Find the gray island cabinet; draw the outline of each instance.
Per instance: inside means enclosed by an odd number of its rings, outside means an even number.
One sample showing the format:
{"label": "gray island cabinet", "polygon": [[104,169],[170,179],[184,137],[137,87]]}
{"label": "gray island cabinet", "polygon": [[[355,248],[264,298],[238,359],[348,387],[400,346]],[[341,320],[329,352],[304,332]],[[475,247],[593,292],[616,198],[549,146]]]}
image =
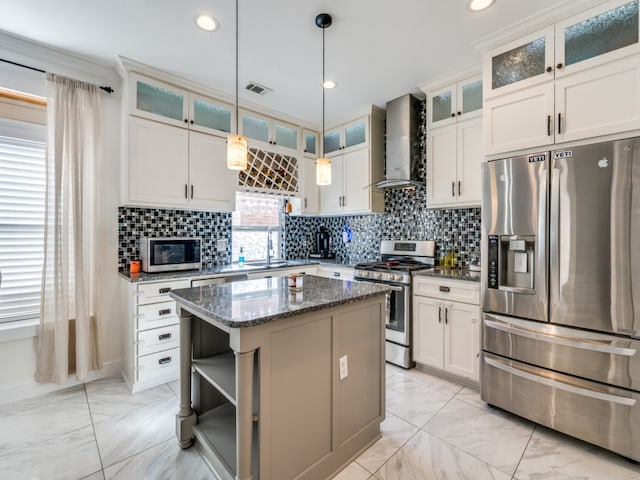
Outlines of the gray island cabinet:
{"label": "gray island cabinet", "polygon": [[385,410],[384,332],[388,289],[385,285],[332,279],[305,275],[303,289],[294,292],[287,287],[287,277],[264,278],[221,285],[174,290],[169,294],[177,301],[180,318],[180,409],[177,415],[176,432],[180,446],[186,448],[195,443],[220,478],[246,480],[325,479],[334,475],[378,438]]}

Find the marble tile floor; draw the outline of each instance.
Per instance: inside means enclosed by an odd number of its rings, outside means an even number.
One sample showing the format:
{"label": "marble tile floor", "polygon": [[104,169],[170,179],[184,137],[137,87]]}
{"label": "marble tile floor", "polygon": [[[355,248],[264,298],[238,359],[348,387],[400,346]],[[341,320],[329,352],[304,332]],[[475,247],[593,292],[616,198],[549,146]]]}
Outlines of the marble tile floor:
{"label": "marble tile floor", "polygon": [[[540,480],[544,479],[619,480],[640,479],[640,465],[604,450],[544,428],[503,411],[489,407],[480,400],[478,391],[416,369],[407,371],[387,365],[387,416],[382,426],[382,437],[340,473],[335,480]],[[34,479],[86,480],[135,479],[192,480],[216,478],[195,449],[180,450],[174,435],[174,418],[178,403],[176,381],[132,395],[120,377],[112,377],[17,403],[0,406],[0,480]]]}

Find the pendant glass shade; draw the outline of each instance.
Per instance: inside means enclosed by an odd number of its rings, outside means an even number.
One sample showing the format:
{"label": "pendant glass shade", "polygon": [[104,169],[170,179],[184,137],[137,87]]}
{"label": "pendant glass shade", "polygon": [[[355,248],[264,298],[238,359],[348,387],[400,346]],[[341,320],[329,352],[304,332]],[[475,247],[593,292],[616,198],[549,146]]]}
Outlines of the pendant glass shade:
{"label": "pendant glass shade", "polygon": [[248,149],[246,137],[238,134],[229,134],[227,141],[227,168],[234,170],[247,170],[247,163]]}
{"label": "pendant glass shade", "polygon": [[325,157],[316,159],[316,185],[330,185],[332,180],[331,177],[331,159]]}

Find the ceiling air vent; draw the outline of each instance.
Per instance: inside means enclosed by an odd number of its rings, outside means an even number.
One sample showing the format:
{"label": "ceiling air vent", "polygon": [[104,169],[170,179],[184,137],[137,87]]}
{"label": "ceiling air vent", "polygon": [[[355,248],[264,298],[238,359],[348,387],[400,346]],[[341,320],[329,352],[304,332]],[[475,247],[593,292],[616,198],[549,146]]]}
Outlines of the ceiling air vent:
{"label": "ceiling air vent", "polygon": [[247,84],[245,88],[250,91],[256,93],[260,95],[264,95],[268,93],[273,91],[273,90],[269,88],[259,84],[255,82],[251,82]]}

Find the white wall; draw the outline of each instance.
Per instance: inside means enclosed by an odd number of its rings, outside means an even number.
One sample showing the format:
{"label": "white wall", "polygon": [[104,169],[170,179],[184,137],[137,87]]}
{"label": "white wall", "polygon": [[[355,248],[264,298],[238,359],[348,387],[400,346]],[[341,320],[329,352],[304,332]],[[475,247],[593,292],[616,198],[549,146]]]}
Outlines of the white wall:
{"label": "white wall", "polygon": [[[121,125],[121,80],[114,67],[102,65],[56,50],[50,49],[0,32],[0,58],[5,59],[100,85],[109,85],[117,91],[112,94],[102,93],[102,104],[103,150],[98,180],[98,226],[99,230],[98,259],[101,281],[100,290],[102,307],[98,313],[102,317],[105,369],[93,374],[92,379],[121,372],[121,366],[123,321],[119,285],[120,280],[117,271],[118,218],[117,211],[120,195]],[[3,332],[0,332],[0,404],[62,388],[52,384],[38,384],[34,381],[35,363],[34,336],[10,341],[2,341]],[[44,74],[0,62],[0,86],[40,95],[44,94]],[[75,380],[70,380],[69,385],[75,384]]]}

